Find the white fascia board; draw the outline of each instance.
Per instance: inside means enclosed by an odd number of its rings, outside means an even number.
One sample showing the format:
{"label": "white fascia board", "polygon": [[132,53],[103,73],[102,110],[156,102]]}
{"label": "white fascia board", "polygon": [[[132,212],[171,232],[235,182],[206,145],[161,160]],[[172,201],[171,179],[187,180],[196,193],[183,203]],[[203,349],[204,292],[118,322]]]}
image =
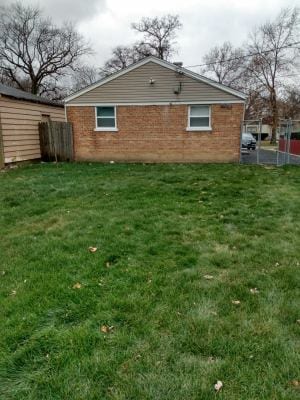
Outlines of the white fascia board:
{"label": "white fascia board", "polygon": [[87,107],[116,106],[147,106],[158,105],[156,106],[165,105],[202,105],[225,104],[243,104],[246,102],[243,100],[227,100],[221,101],[215,100],[217,101],[190,101],[180,102],[176,101],[162,102],[151,102],[147,103],[143,102],[127,103],[85,103],[79,103],[65,104],[66,107]]}

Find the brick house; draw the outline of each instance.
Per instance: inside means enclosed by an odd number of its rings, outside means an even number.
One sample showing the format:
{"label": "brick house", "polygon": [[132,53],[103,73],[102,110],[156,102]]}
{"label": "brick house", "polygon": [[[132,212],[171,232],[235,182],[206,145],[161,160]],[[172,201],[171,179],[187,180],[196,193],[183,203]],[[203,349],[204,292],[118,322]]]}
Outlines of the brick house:
{"label": "brick house", "polygon": [[240,134],[246,95],[199,75],[182,67],[180,63],[173,64],[150,56],[70,96],[65,100],[67,120],[73,123],[75,160],[134,162],[238,162],[240,155]]}

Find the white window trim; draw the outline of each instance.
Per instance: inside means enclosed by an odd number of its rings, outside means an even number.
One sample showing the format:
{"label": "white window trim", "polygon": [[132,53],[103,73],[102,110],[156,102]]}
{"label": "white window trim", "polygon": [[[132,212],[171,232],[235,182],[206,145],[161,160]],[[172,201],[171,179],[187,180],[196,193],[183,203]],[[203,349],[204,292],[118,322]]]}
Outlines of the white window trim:
{"label": "white window trim", "polygon": [[[104,106],[99,106],[101,107],[113,107],[114,109],[114,115],[115,123],[115,127],[98,127],[97,124],[97,108],[98,106],[95,106],[95,127],[94,131],[105,132],[116,132],[118,131],[117,124],[117,108],[114,104],[114,106],[110,105],[102,105]],[[113,118],[111,117],[100,117],[103,118]]]}
{"label": "white window trim", "polygon": [[[200,105],[204,105],[208,106],[209,110],[209,126],[207,127],[191,127],[190,124],[190,119],[191,105],[189,105],[188,110],[188,125],[186,129],[188,131],[212,131],[211,122],[211,106],[208,104],[198,104]],[[197,104],[192,104],[195,105]]]}

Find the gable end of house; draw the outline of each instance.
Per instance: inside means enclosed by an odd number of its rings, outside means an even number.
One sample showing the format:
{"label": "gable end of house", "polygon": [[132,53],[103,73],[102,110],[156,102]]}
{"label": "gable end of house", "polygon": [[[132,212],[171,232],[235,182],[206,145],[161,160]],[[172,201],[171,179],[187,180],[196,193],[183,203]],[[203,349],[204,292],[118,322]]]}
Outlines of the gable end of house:
{"label": "gable end of house", "polygon": [[209,103],[244,102],[246,97],[244,94],[201,76],[193,72],[170,63],[153,57],[148,57],[125,69],[114,74],[66,98],[65,101],[66,105],[128,104],[156,104],[175,103],[179,104],[190,103]]}

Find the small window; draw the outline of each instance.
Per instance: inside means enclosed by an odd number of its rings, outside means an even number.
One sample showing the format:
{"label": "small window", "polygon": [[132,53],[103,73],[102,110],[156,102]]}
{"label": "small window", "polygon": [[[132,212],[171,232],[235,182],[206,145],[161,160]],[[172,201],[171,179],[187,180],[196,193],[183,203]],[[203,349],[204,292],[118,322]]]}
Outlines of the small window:
{"label": "small window", "polygon": [[211,130],[210,111],[210,106],[206,105],[191,105],[189,108],[189,119],[188,130]]}
{"label": "small window", "polygon": [[96,129],[99,130],[116,130],[116,111],[114,106],[107,106],[105,107],[96,107]]}

